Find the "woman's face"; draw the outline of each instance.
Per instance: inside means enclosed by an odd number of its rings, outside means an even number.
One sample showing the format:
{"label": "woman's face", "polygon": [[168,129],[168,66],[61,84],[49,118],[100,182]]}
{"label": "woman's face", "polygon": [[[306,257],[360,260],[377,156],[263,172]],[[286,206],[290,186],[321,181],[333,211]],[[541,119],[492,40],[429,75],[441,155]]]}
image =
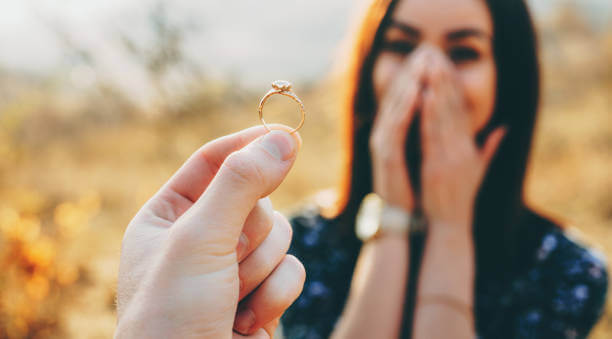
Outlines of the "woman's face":
{"label": "woman's face", "polygon": [[492,44],[493,27],[489,12],[484,0],[400,0],[392,16],[392,22],[385,32],[382,50],[374,63],[373,82],[377,103],[380,101],[406,57],[410,57],[412,52],[418,48],[431,48],[445,55],[452,63],[464,95],[466,104],[471,117],[471,129],[474,135],[485,126],[491,117],[494,108],[496,91],[496,70]]}

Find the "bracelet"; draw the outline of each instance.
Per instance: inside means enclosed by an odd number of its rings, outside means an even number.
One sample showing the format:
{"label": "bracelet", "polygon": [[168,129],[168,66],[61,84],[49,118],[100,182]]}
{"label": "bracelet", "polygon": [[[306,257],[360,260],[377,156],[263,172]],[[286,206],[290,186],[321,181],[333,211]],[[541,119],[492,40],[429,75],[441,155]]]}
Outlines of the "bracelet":
{"label": "bracelet", "polygon": [[429,304],[439,304],[447,306],[456,311],[464,315],[471,323],[473,320],[473,308],[469,305],[457,298],[449,295],[441,294],[426,294],[426,295],[418,297],[417,304],[421,306]]}

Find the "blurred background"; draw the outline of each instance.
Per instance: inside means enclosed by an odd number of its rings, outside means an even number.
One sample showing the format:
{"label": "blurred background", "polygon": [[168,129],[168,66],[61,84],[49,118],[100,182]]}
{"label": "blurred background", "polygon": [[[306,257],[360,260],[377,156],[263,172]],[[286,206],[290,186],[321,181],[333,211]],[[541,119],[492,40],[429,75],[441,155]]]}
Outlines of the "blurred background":
{"label": "blurred background", "polygon": [[[340,67],[344,61],[346,42],[364,0],[256,1],[228,1],[88,0],[7,0],[0,5],[0,271],[0,338],[109,338],[115,327],[114,299],[121,240],[124,229],[137,210],[200,145],[216,137],[258,124],[257,104],[274,79],[290,79],[307,106],[308,116],[301,133],[305,144],[290,176],[272,196],[276,208],[287,211],[313,199],[323,201],[332,197],[340,162],[338,128]],[[612,74],[612,4],[609,0],[541,1],[530,1],[539,30],[544,72],[544,97],[529,174],[528,199],[537,208],[566,221],[590,245],[612,259]],[[266,120],[294,125],[300,120],[296,107],[288,100],[274,96],[266,110]],[[612,310],[610,304],[591,337],[612,338]]]}

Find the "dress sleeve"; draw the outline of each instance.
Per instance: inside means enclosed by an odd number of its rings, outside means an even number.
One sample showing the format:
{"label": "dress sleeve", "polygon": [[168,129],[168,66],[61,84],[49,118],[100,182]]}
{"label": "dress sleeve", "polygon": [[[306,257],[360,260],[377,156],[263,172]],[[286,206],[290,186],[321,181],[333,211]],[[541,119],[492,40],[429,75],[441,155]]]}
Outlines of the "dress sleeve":
{"label": "dress sleeve", "polygon": [[304,265],[306,272],[306,279],[302,293],[281,318],[281,324],[285,338],[289,339],[312,338],[328,338],[343,308],[348,293],[354,265],[358,252],[360,244],[356,238],[346,237],[341,237],[334,224],[311,209],[293,215],[288,218],[293,228],[293,235],[289,253],[297,257]]}
{"label": "dress sleeve", "polygon": [[562,235],[548,235],[545,239],[537,255],[542,259],[541,274],[548,277],[546,287],[542,292],[542,298],[539,303],[519,311],[516,324],[519,338],[586,338],[591,330],[603,313],[606,298],[608,282],[608,273],[603,255],[576,244]]}

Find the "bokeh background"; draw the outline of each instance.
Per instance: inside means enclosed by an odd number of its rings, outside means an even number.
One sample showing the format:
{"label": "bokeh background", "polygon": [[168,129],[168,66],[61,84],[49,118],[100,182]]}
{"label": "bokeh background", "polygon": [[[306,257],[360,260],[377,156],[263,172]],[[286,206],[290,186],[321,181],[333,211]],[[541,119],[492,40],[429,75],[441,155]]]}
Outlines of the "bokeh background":
{"label": "bokeh background", "polygon": [[[339,88],[346,43],[364,0],[246,1],[70,0],[7,0],[0,7],[0,338],[106,338],[112,336],[115,324],[115,288],[122,234],[132,216],[196,148],[211,139],[257,124],[257,103],[273,79],[289,79],[306,104],[309,116],[301,133],[305,144],[292,172],[272,197],[275,207],[286,212],[314,199],[324,203],[332,198],[340,162],[338,130]],[[612,69],[612,4],[609,0],[535,1],[531,1],[539,31],[544,71],[544,97],[529,174],[528,199],[535,207],[565,221],[582,240],[612,259]],[[291,102],[273,98],[266,111],[267,120],[294,125],[300,117]],[[612,338],[612,309],[609,305],[591,337]]]}

